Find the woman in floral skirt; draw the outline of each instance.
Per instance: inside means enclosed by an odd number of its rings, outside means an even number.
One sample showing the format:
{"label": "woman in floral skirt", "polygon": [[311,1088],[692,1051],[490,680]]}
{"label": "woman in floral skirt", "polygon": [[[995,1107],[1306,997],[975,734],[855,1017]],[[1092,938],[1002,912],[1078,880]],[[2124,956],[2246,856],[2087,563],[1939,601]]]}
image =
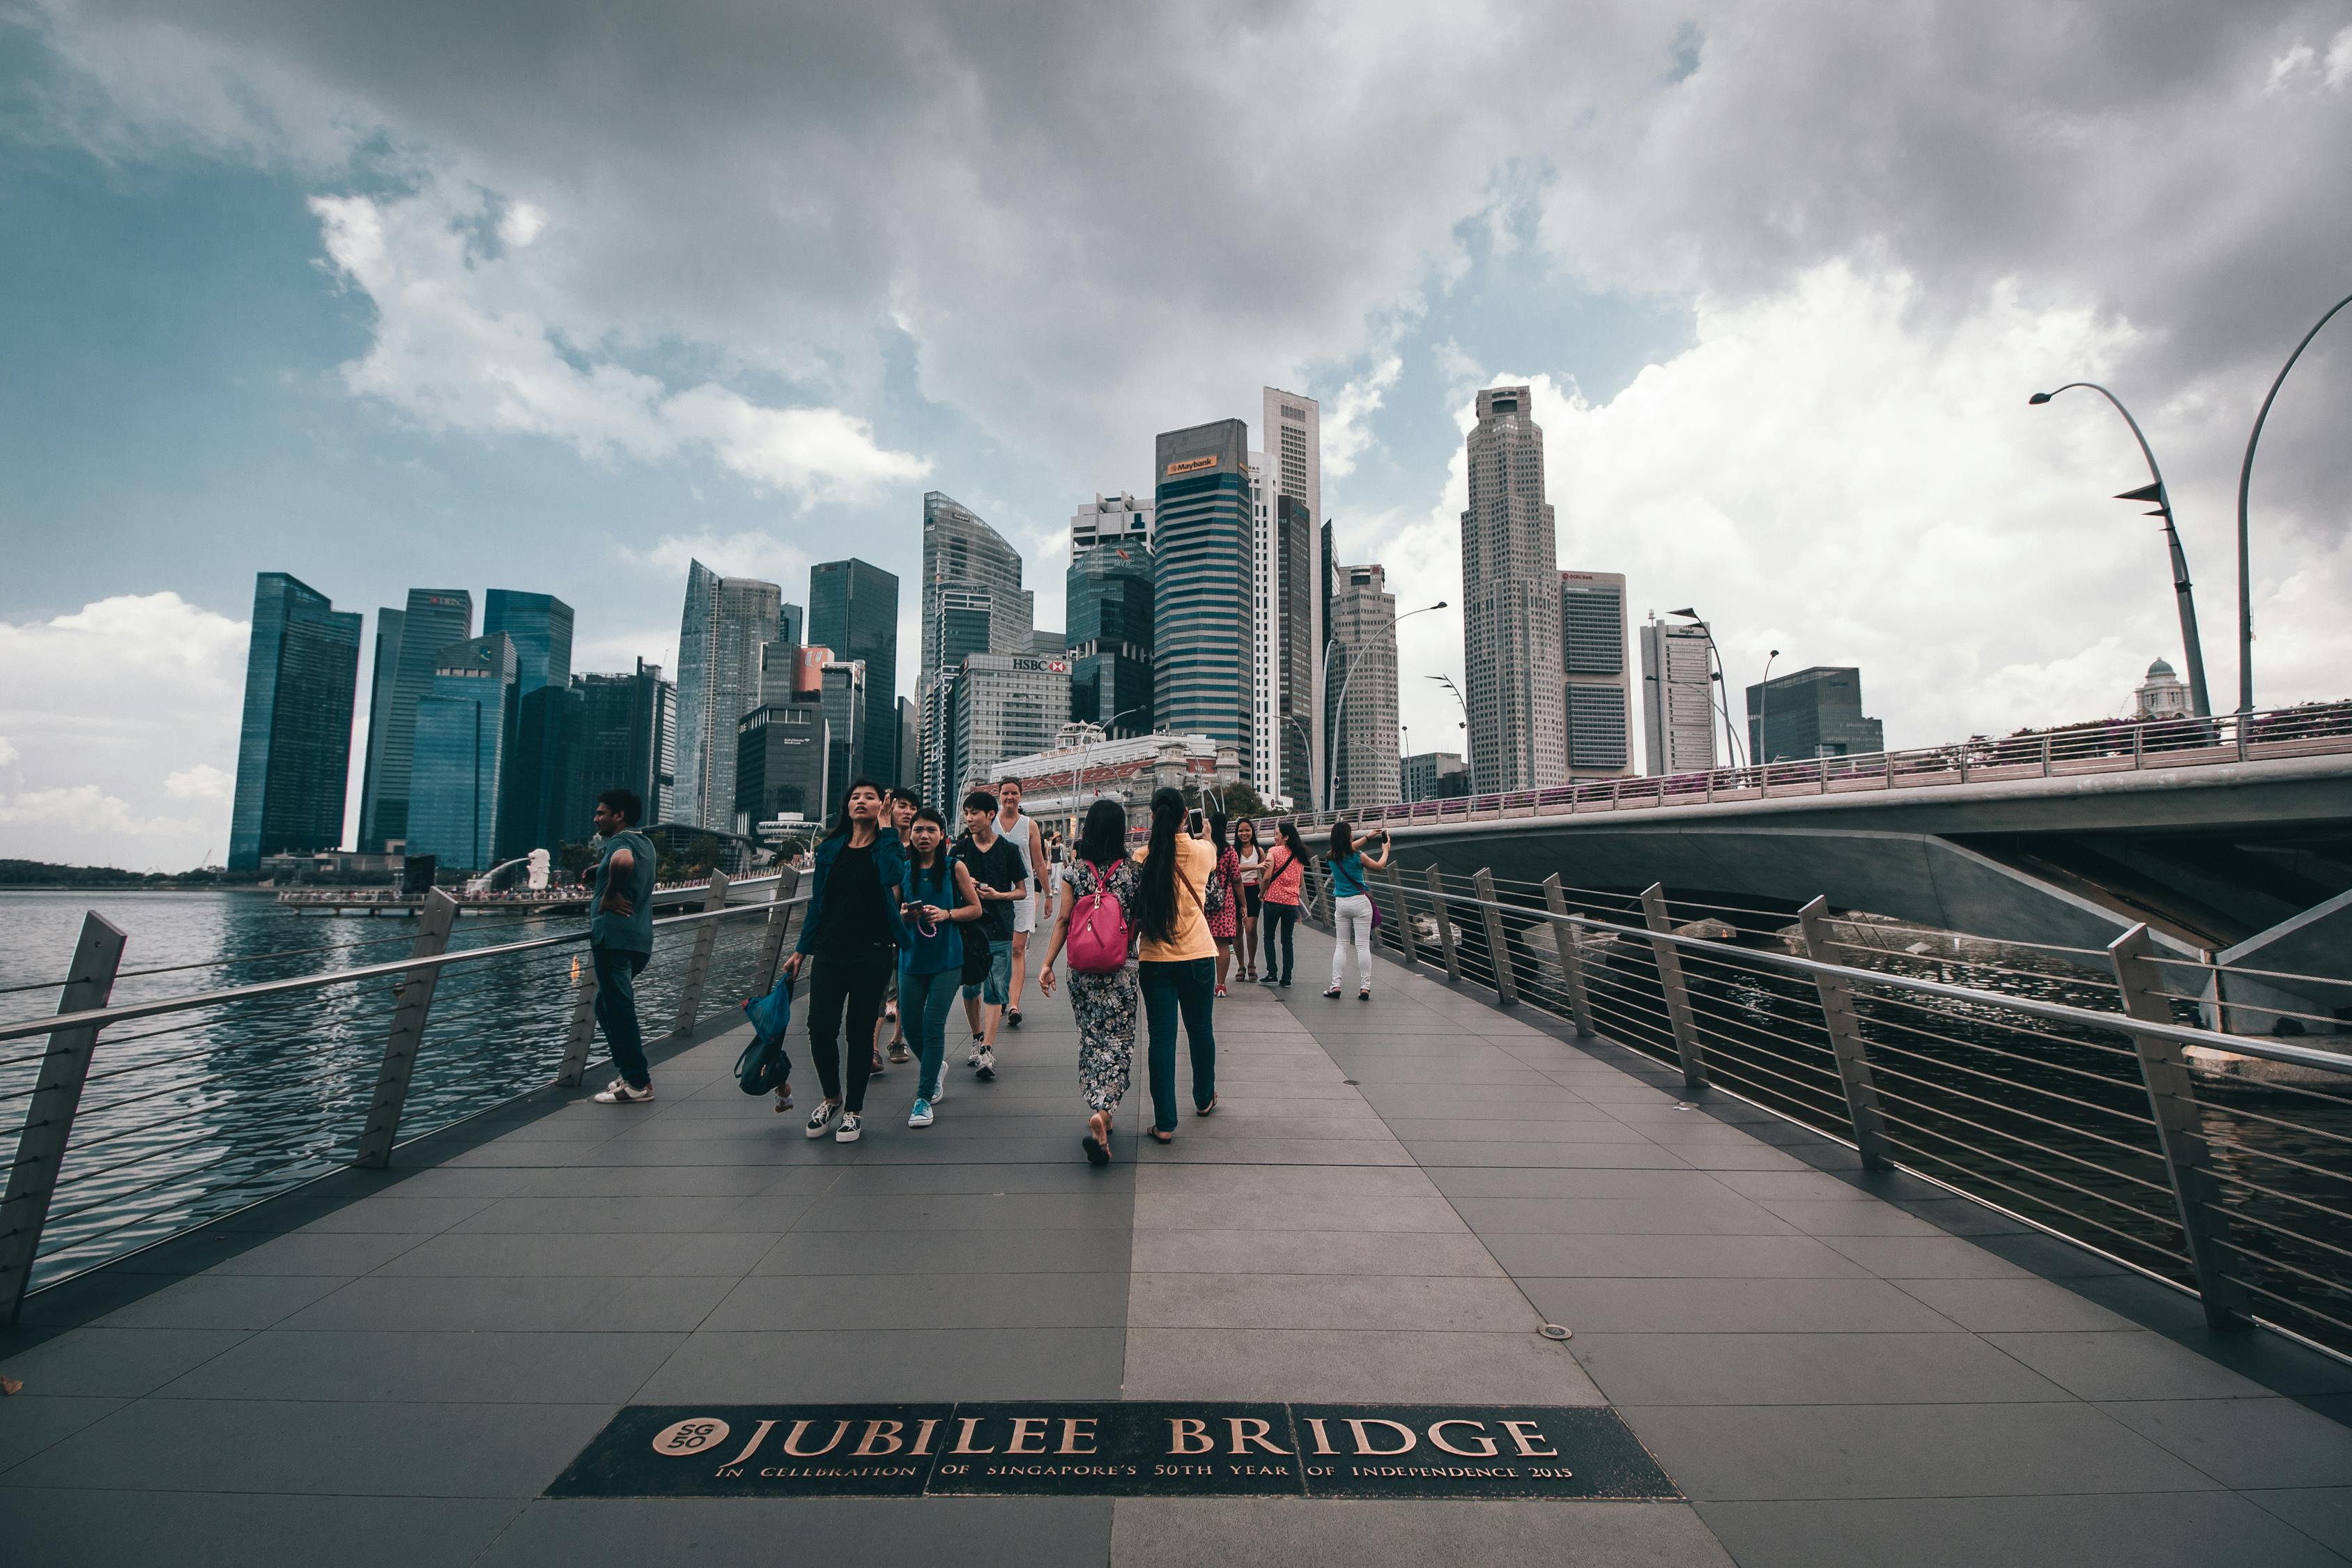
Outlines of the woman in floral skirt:
{"label": "woman in floral skirt", "polygon": [[1217,956],[1215,996],[1222,998],[1227,994],[1226,982],[1241,927],[1241,868],[1238,855],[1229,845],[1226,818],[1221,814],[1207,816],[1210,844],[1216,857],[1206,902],[1214,907],[1206,913],[1209,931],[1215,942]]}
{"label": "woman in floral skirt", "polygon": [[[1089,1113],[1082,1147],[1090,1163],[1108,1164],[1116,1111],[1129,1086],[1139,1021],[1137,973],[1131,963],[1109,973],[1069,973],[1069,990],[1079,1037],[1079,1067],[1082,1090]],[[1118,903],[1129,931],[1138,930],[1136,907],[1140,883],[1139,869],[1128,855],[1125,808],[1117,801],[1097,800],[1089,809],[1079,841],[1062,870],[1057,910],[1039,976],[1040,992],[1050,997],[1055,983],[1055,964],[1068,940],[1071,921],[1078,900],[1101,889]]]}

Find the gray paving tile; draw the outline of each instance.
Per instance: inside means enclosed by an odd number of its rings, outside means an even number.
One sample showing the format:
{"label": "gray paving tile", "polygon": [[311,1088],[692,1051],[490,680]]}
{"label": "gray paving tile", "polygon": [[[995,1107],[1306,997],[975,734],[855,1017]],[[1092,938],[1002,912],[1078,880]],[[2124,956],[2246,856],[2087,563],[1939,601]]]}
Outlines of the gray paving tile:
{"label": "gray paving tile", "polygon": [[1599,1385],[1620,1404],[1666,1405],[1920,1405],[2065,1399],[2064,1392],[1970,1334],[1961,1333],[1645,1333],[1579,1331],[1570,1347]]}
{"label": "gray paving tile", "polygon": [[53,1395],[137,1398],[229,1349],[247,1337],[248,1330],[89,1326],[69,1331],[0,1359],[0,1372],[23,1382],[27,1393]]}
{"label": "gray paving tile", "polygon": [[1399,1278],[1420,1276],[1496,1279],[1504,1272],[1483,1243],[1469,1234],[1338,1232],[1188,1231],[1139,1232],[1134,1239],[1133,1266],[1138,1273],[1248,1274],[1276,1268],[1289,1275],[1352,1275]]}
{"label": "gray paving tile", "polygon": [[10,1397],[0,1420],[0,1472],[7,1469],[118,1409],[127,1402],[122,1397],[47,1394],[27,1391]]}
{"label": "gray paving tile", "polygon": [[1759,1205],[1807,1234],[1822,1237],[1889,1236],[1937,1237],[1946,1234],[1928,1223],[1885,1204],[1796,1199],[1762,1199]]}
{"label": "gray paving tile", "polygon": [[887,1232],[947,1230],[1029,1230],[1066,1226],[1093,1229],[1120,1228],[1127,1224],[1133,1201],[1127,1187],[1106,1184],[1097,1192],[1079,1194],[921,1194],[824,1198],[814,1203],[793,1226],[795,1231],[845,1230],[872,1236]]}
{"label": "gray paving tile", "polygon": [[2028,1279],[2028,1271],[1962,1237],[1937,1236],[1836,1236],[1819,1238],[1822,1244],[1883,1278],[1909,1279]]}
{"label": "gray paving tile", "polygon": [[1614,1168],[1620,1169],[1686,1170],[1697,1168],[1683,1154],[1639,1138],[1612,1137],[1573,1142],[1410,1142],[1404,1146],[1416,1161],[1426,1168],[1460,1167]]}
{"label": "gray paving tile", "polygon": [[301,1226],[298,1234],[437,1233],[463,1221],[497,1200],[484,1197],[404,1197],[395,1187],[392,1192],[361,1198]]}
{"label": "gray paving tile", "polygon": [[2244,1377],[2156,1333],[2134,1330],[2116,1332],[1993,1333],[1985,1336],[1988,1342],[2082,1399],[2123,1400],[2196,1398],[2225,1399],[2258,1397],[2268,1392]]}
{"label": "gray paving tile", "polygon": [[95,1479],[137,1477],[144,1489],[196,1492],[295,1493],[449,1498],[527,1498],[541,1490],[610,1416],[610,1405],[362,1403],[312,1401],[149,1399],[137,1402],[44,1451],[7,1475],[10,1486],[80,1489]]}
{"label": "gray paving tile", "polygon": [[343,1281],[333,1277],[247,1275],[208,1272],[170,1284],[98,1320],[96,1326],[111,1328],[266,1329],[340,1287]]}
{"label": "gray paving tile", "polygon": [[47,1568],[117,1568],[128,1563],[185,1565],[332,1563],[339,1568],[409,1568],[470,1563],[516,1512],[516,1502],[446,1498],[310,1497],[258,1494],[22,1488],[0,1490],[0,1506],[14,1561]]}
{"label": "gray paving tile", "polygon": [[1715,1178],[1736,1192],[1753,1198],[1805,1199],[1819,1201],[1875,1202],[1880,1200],[1869,1191],[1824,1172],[1790,1171],[1724,1172]]}
{"label": "gray paving tile", "polygon": [[982,1334],[965,1329],[877,1331],[846,1326],[791,1331],[701,1331],[681,1345],[635,1396],[637,1403],[804,1401],[809,1402],[1118,1398],[1125,1333],[1118,1328],[995,1329]]}
{"label": "gray paving tile", "polygon": [[1671,1170],[1574,1167],[1465,1167],[1430,1166],[1427,1178],[1449,1198],[1621,1198],[1685,1196],[1703,1202],[1721,1198],[1722,1191],[1711,1174],[1685,1169]]}
{"label": "gray paving tile", "polygon": [[2352,1558],[2352,1485],[2250,1490],[2242,1494],[2249,1500],[2340,1554]]}
{"label": "gray paving tile", "polygon": [[1453,1206],[1433,1192],[1426,1198],[1402,1194],[1343,1195],[1317,1194],[1250,1196],[1219,1194],[1200,1195],[1145,1189],[1135,1198],[1135,1224],[1138,1231],[1180,1229],[1288,1231],[1415,1231],[1460,1234],[1466,1228]]}
{"label": "gray paving tile", "polygon": [[910,1268],[943,1273],[1128,1272],[1129,1234],[1125,1228],[894,1231],[886,1243],[853,1231],[797,1231],[781,1237],[751,1269],[755,1276],[907,1272]]}
{"label": "gray paving tile", "polygon": [[1707,1502],[1699,1513],[1744,1568],[1826,1568],[1900,1563],[1906,1568],[1979,1568],[1992,1563],[2010,1568],[2077,1568],[2085,1563],[2126,1563],[2137,1568],[2311,1568],[2336,1563],[2335,1556],[2262,1514],[2242,1498],[2213,1492],[2167,1495],[2137,1492],[2111,1496],[1884,1499],[1830,1501]]}
{"label": "gray paving tile", "polygon": [[1127,1331],[1124,1396],[1130,1399],[1256,1399],[1462,1404],[1596,1405],[1606,1401],[1563,1349],[1528,1331],[1514,1333],[1247,1329],[1138,1329]]}
{"label": "gray paving tile", "polygon": [[762,1276],[740,1280],[706,1321],[705,1328],[717,1331],[835,1326],[874,1330],[911,1329],[966,1330],[979,1335],[998,1328],[1116,1327],[1128,1318],[1129,1279],[1115,1273],[1010,1274],[929,1272],[922,1274]]}
{"label": "gray paving tile", "polygon": [[543,1276],[635,1278],[653,1271],[680,1249],[681,1236],[665,1231],[604,1233],[562,1231],[546,1234],[502,1232],[454,1232],[432,1237],[385,1263],[378,1272],[385,1276],[464,1277],[468,1276]]}
{"label": "gray paving tile", "polygon": [[1106,1559],[1113,1510],[1111,1499],[926,1499],[898,1500],[865,1499],[733,1500],[721,1503],[651,1500],[579,1501],[543,1499],[530,1503],[480,1559],[483,1568],[582,1568],[593,1564],[638,1564],[679,1562],[751,1563],[772,1557],[785,1542],[793,1560],[841,1564],[952,1563],[983,1568],[1097,1568]]}
{"label": "gray paving tile", "polygon": [[1486,1332],[1533,1331],[1539,1324],[1517,1287],[1507,1279],[1285,1274],[1139,1274],[1134,1275],[1128,1321],[1134,1327],[1405,1330]]}
{"label": "gray paving tile", "polygon": [[803,1195],[664,1195],[611,1197],[519,1197],[496,1200],[453,1227],[454,1233],[542,1237],[560,1235],[595,1237],[628,1233],[666,1236],[696,1231],[774,1231],[787,1228],[816,1200]]}
{"label": "gray paving tile", "polygon": [[1454,1202],[1465,1221],[1477,1232],[1533,1231],[1559,1234],[1728,1235],[1790,1235],[1795,1227],[1737,1194],[1719,1192],[1707,1195],[1672,1194],[1640,1198],[1461,1198]]}
{"label": "gray paving tile", "polygon": [[2088,1405],[2074,1402],[2025,1404],[1645,1407],[1620,1403],[1619,1411],[1693,1500],[2000,1497],[2134,1492],[2178,1493],[2217,1489],[2210,1479]]}
{"label": "gray paving tile", "polygon": [[1815,1238],[1799,1236],[1737,1237],[1551,1235],[1524,1232],[1492,1232],[1482,1237],[1502,1266],[1522,1281],[1544,1278],[1589,1279],[1850,1279],[1865,1277],[1867,1271]]}
{"label": "gray paving tile", "polygon": [[207,1272],[215,1274],[311,1275],[347,1278],[367,1273],[430,1238],[431,1233],[326,1233],[303,1231],[273,1237],[222,1261]]}
{"label": "gray paving tile", "polygon": [[2336,1486],[2352,1477],[2352,1430],[2289,1399],[2270,1397],[2238,1399],[2189,1399],[2100,1403],[2099,1409],[2231,1488]]}
{"label": "gray paving tile", "polygon": [[1360,1568],[1370,1563],[1477,1564],[1484,1568],[1728,1568],[1730,1560],[1687,1506],[1598,1502],[1378,1501],[1236,1499],[1120,1499],[1118,1503],[1109,1561],[1122,1568]]}
{"label": "gray paving tile", "polygon": [[1871,1279],[1529,1279],[1521,1282],[1528,1296],[1549,1320],[1585,1332],[1948,1332],[1957,1325],[1891,1284]]}
{"label": "gray paving tile", "polygon": [[415,1402],[624,1403],[683,1338],[677,1333],[583,1332],[310,1331],[273,1331],[257,1336],[156,1392],[158,1398],[207,1400],[249,1399],[348,1403]]}
{"label": "gray paving tile", "polygon": [[2129,1331],[2137,1325],[2060,1284],[2032,1279],[1927,1279],[1896,1280],[1902,1289],[1964,1327],[1977,1331]]}

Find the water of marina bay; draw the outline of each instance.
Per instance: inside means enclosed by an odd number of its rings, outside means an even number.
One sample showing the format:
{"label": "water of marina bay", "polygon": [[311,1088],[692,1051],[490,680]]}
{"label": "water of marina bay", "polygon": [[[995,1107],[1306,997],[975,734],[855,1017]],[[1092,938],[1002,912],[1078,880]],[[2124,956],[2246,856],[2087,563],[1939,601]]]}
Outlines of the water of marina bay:
{"label": "water of marina bay", "polygon": [[[230,1211],[352,1159],[373,1095],[394,1010],[395,977],[386,976],[124,1023],[100,1036],[34,1280],[36,1287]],[[94,912],[124,931],[127,939],[113,1001],[126,1004],[394,963],[413,950],[413,920],[293,915],[263,891],[0,891],[0,1023],[52,1013],[86,915]],[[405,1140],[550,1082],[561,1060],[586,951],[575,942],[512,958],[455,967],[439,981],[399,1130]],[[722,924],[704,995],[704,1017],[740,1000],[760,962],[762,921],[751,914]],[[451,951],[582,933],[580,913],[466,914],[450,936]],[[0,1043],[0,1161],[11,1163],[46,1037]],[[638,988],[649,1036],[667,1029],[678,1004],[689,940],[667,932]]]}

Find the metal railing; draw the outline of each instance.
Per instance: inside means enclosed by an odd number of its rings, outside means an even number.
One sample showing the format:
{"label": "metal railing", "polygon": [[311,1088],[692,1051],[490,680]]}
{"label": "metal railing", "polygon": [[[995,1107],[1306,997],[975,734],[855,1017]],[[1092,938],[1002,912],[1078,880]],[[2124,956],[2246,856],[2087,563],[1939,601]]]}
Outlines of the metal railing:
{"label": "metal railing", "polygon": [[[2042,965],[2025,943],[2012,963],[1871,950],[1868,922],[1836,920],[1818,898],[1795,913],[1683,902],[1655,885],[1637,896],[1437,871],[1376,876],[1381,944],[1408,965],[1441,964],[1450,979],[1494,992],[1497,1005],[1531,1006],[1676,1068],[1686,1096],[1726,1093],[1855,1147],[1866,1167],[1904,1169],[2197,1296],[2216,1326],[2264,1322],[2352,1360],[2352,1055],[2200,1027],[2200,1002],[2168,992],[2144,925],[2101,950],[2054,949]],[[1961,983],[1904,971],[1927,961],[1948,964]],[[1310,898],[1310,915],[1328,924],[1328,905]]]}
{"label": "metal railing", "polygon": [[1528,791],[1420,801],[1289,816],[1303,830],[1344,819],[1363,826],[1444,827],[1465,822],[1714,804],[2187,767],[2352,752],[2352,702],[2336,702],[2242,715],[2125,721],[2000,738],[1974,737],[1958,744],[1722,768],[1672,775],[1592,779]]}
{"label": "metal railing", "polygon": [[[446,952],[458,904],[439,890],[429,896],[405,955],[324,973],[266,980],[110,1005],[126,949],[125,933],[95,912],[88,915],[53,1016],[0,1025],[0,1114],[25,1106],[13,1144],[0,1143],[7,1181],[0,1206],[0,1325],[14,1321],[25,1294],[279,1193],[337,1166],[386,1167],[398,1145],[549,1084],[580,1084],[595,1035],[587,931]],[[802,895],[789,868],[755,901],[730,904],[729,879],[712,875],[699,912],[657,918],[656,955],[637,983],[638,1009],[649,1037],[691,1032],[708,994],[752,995],[772,985]]]}

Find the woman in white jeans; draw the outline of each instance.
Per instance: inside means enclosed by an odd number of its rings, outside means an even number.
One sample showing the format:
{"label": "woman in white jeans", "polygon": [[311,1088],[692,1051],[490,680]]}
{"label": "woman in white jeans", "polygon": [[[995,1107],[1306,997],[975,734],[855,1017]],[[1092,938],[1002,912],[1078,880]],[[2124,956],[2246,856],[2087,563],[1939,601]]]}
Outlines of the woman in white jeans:
{"label": "woman in white jeans", "polygon": [[1356,847],[1349,824],[1342,820],[1332,826],[1328,859],[1332,879],[1335,940],[1330,986],[1323,994],[1329,999],[1341,995],[1346,955],[1351,945],[1356,952],[1360,984],[1358,1000],[1370,1001],[1373,908],[1366,879],[1369,873],[1385,869],[1390,863],[1385,831],[1377,832],[1365,841],[1365,846],[1378,847],[1379,858],[1370,858]]}

